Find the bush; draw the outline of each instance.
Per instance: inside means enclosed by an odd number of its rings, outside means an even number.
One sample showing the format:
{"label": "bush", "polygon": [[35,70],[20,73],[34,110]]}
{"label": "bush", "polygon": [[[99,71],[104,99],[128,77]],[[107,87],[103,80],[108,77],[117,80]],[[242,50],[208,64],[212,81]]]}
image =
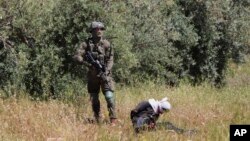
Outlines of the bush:
{"label": "bush", "polygon": [[220,0],[216,1],[206,0],[202,1],[192,0],[187,1],[183,0],[159,1],[145,0],[119,1],[62,0],[47,1],[31,0],[2,0],[0,3],[0,52],[0,87],[6,91],[7,96],[14,95],[18,95],[18,90],[30,92],[31,96],[44,99],[53,98],[67,98],[74,99],[74,94],[80,95],[86,93],[86,80],[85,82],[87,67],[75,64],[71,58],[80,43],[86,39],[89,35],[86,31],[91,21],[96,20],[104,22],[107,28],[106,33],[106,37],[111,43],[115,53],[115,62],[113,72],[116,82],[127,84],[136,84],[138,81],[143,82],[150,80],[171,85],[178,85],[181,79],[189,80],[194,84],[199,84],[205,81],[209,81],[213,84],[220,86],[224,83],[228,60],[233,59],[237,62],[244,62],[244,56],[249,52],[249,3],[247,0],[241,1],[226,1]]}

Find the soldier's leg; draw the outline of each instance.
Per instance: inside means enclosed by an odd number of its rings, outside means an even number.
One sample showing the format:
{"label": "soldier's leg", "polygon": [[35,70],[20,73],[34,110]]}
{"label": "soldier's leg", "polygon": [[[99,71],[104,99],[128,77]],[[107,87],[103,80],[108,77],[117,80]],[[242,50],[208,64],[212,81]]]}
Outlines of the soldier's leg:
{"label": "soldier's leg", "polygon": [[104,93],[107,104],[107,108],[108,108],[110,120],[118,118],[116,117],[115,104],[115,100],[114,95],[112,91],[107,91]]}
{"label": "soldier's leg", "polygon": [[94,113],[94,116],[97,122],[101,121],[100,120],[100,107],[99,94],[97,93],[90,93],[90,97],[92,106],[92,109]]}
{"label": "soldier's leg", "polygon": [[114,92],[113,94],[114,86],[114,85],[111,77],[107,77],[108,82],[103,82],[101,86],[102,86],[102,90],[105,97],[107,103],[107,107],[109,112],[109,116],[112,123],[112,120],[117,119],[116,112],[115,101]]}
{"label": "soldier's leg", "polygon": [[100,120],[100,102],[99,97],[100,87],[100,83],[99,83],[97,78],[95,77],[88,76],[88,86],[87,84],[89,95],[90,93],[90,98],[92,106],[92,109],[94,113],[94,117],[95,117],[97,122],[101,121]]}

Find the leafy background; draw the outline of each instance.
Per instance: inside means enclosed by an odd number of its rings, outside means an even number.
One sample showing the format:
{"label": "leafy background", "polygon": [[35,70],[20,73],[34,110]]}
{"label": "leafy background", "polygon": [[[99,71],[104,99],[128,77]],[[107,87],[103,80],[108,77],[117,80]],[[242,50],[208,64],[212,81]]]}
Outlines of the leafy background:
{"label": "leafy background", "polygon": [[182,81],[195,85],[207,82],[215,86],[220,87],[225,85],[225,79],[229,60],[239,64],[245,62],[245,56],[249,54],[250,38],[250,20],[249,16],[250,4],[249,0],[219,0],[215,1],[209,0],[125,0],[127,1],[115,0],[106,1],[100,0],[24,0],[0,0],[0,6],[0,87],[5,92],[5,96],[18,95],[19,91],[23,91],[27,92],[34,98],[42,99],[53,98],[72,98],[77,94],[81,94],[87,91],[85,87],[86,83],[85,79],[87,69],[83,66],[75,64],[72,58],[74,52],[82,41],[90,35],[86,31],[91,21],[96,20],[104,22],[107,28],[106,33],[106,38],[110,39],[115,51],[115,63],[113,73],[116,82],[123,85],[137,85],[137,83],[150,81],[171,86],[177,86]]}

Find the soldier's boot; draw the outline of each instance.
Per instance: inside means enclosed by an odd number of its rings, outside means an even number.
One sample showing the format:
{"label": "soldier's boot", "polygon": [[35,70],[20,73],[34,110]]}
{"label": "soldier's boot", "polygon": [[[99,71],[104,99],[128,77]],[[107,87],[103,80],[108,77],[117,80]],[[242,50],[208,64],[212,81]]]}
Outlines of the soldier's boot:
{"label": "soldier's boot", "polygon": [[105,93],[105,97],[107,104],[107,106],[109,113],[110,120],[111,124],[115,124],[117,120],[115,108],[115,99],[112,91],[106,91]]}
{"label": "soldier's boot", "polygon": [[100,123],[101,119],[100,114],[100,103],[98,95],[98,93],[91,93],[91,97],[92,109],[93,110],[95,119],[97,123]]}

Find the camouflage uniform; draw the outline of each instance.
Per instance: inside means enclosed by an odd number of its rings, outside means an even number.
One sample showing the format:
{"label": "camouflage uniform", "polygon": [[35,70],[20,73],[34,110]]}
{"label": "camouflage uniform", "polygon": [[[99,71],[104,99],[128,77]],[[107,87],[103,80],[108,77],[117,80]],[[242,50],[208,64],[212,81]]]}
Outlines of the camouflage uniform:
{"label": "camouflage uniform", "polygon": [[[111,70],[113,65],[113,51],[110,45],[109,41],[106,40],[101,37],[97,39],[92,35],[92,37],[87,39],[87,40],[80,45],[80,47],[77,51],[76,55],[74,57],[75,60],[88,66],[89,67],[88,76],[87,74],[88,82],[88,86],[87,84],[89,94],[90,94],[92,104],[92,108],[94,112],[94,115],[98,123],[100,119],[100,104],[99,97],[100,87],[104,95],[107,103],[107,107],[109,111],[109,115],[111,122],[118,117],[116,117],[115,106],[115,101],[113,93],[114,91],[114,83]],[[95,69],[95,67],[85,61],[84,60],[84,54],[89,50],[92,54],[94,59],[105,65],[105,69],[106,71],[104,75],[105,76],[107,81],[103,81],[100,77],[100,76],[99,72]],[[98,22],[92,22],[90,29],[90,31],[96,27],[101,28],[103,28],[104,31],[104,27],[102,23]]]}

